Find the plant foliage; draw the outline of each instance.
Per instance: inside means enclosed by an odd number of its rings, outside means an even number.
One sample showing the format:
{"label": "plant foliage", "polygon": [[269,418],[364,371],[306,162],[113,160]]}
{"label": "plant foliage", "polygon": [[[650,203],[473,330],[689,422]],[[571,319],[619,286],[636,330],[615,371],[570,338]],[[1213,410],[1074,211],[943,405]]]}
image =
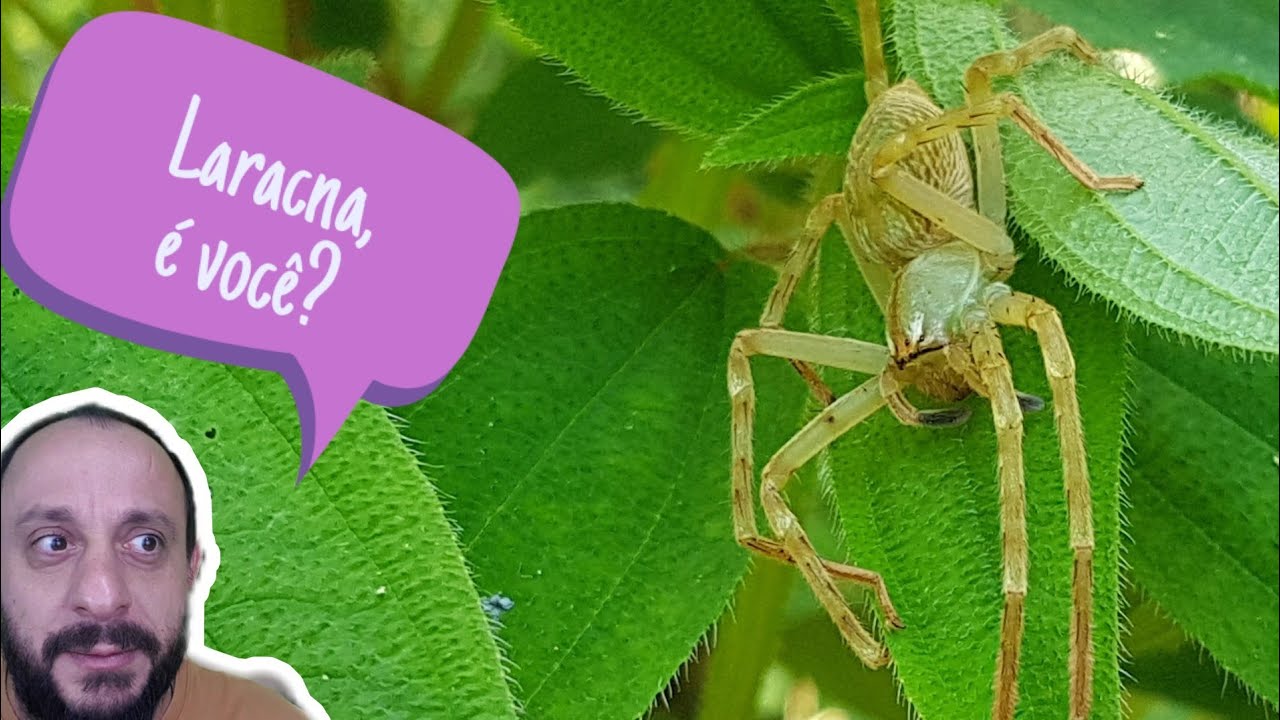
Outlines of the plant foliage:
{"label": "plant foliage", "polygon": [[[211,482],[223,566],[207,607],[208,645],[227,652],[275,656],[294,664],[332,717],[632,718],[646,713],[730,604],[752,561],[734,542],[729,503],[729,410],[724,367],[733,333],[755,325],[775,275],[752,258],[792,239],[807,208],[792,206],[796,173],[814,172],[809,199],[834,190],[844,154],[866,106],[853,0],[735,3],[496,0],[495,10],[545,57],[516,63],[475,116],[471,138],[506,165],[522,190],[653,176],[642,198],[672,209],[729,207],[769,238],[718,235],[657,210],[616,203],[557,207],[526,215],[476,340],[441,387],[416,405],[388,410],[361,404],[299,490],[291,485],[299,432],[285,385],[269,374],[186,359],[116,341],[49,314],[3,278],[2,418],[46,396],[96,384],[155,406],[193,443]],[[1069,56],[1003,82],[1100,174],[1139,174],[1147,185],[1132,193],[1089,193],[1015,127],[1003,131],[1013,236],[1024,255],[1010,283],[1059,306],[1076,355],[1092,485],[1096,534],[1094,718],[1120,718],[1124,701],[1124,583],[1133,582],[1238,681],[1273,706],[1279,700],[1276,449],[1278,232],[1276,145]],[[797,507],[818,485],[830,491],[838,536],[823,553],[882,572],[908,629],[887,634],[902,697],[925,719],[988,716],[1002,597],[995,440],[988,404],[975,397],[967,426],[940,431],[901,427],[885,412],[852,430],[787,488]],[[1211,76],[1275,99],[1275,6],[1231,0],[1245,28],[1234,45],[1194,7],[1164,7],[1154,21],[1141,0],[1123,7],[1026,0],[1052,21],[1074,23],[1097,45],[1144,49],[1174,83]],[[1031,562],[1019,718],[1066,716],[1070,554],[1052,405],[1024,421]],[[892,65],[948,108],[963,102],[962,73],[975,56],[1016,46],[1001,10],[980,0],[895,0],[884,15]],[[832,232],[788,316],[788,327],[877,342],[885,325],[844,245]],[[815,412],[802,383],[785,361],[756,360],[757,468]],[[323,56],[313,64],[360,85],[414,60],[357,50]],[[1020,390],[1050,397],[1034,336],[1012,328],[1004,336]],[[729,645],[750,658],[741,686],[708,681],[717,694],[753,687],[767,656],[740,627]],[[6,185],[29,113],[3,108],[3,180]],[[808,614],[801,623],[760,623],[772,643],[831,627]],[[265,20],[243,31],[276,48],[287,36]],[[786,648],[783,661],[818,674],[833,667]],[[338,47],[335,10],[324,5],[322,47]],[[387,33],[388,17],[371,14],[365,48]],[[779,612],[786,594],[774,586],[751,592]],[[480,597],[507,597],[510,608],[487,618]],[[860,710],[893,701],[887,678]],[[187,0],[174,6],[200,21],[205,3]],[[728,677],[743,666],[717,660],[710,671]],[[826,374],[839,391],[865,379]],[[432,76],[431,87],[452,87],[459,78]]]}

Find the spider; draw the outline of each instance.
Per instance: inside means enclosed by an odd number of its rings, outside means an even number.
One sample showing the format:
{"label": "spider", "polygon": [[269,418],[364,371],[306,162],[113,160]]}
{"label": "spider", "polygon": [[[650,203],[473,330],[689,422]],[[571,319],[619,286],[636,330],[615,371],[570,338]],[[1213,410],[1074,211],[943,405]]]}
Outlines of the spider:
{"label": "spider", "polygon": [[[1081,161],[1013,94],[994,92],[993,77],[1015,74],[1053,52],[1067,51],[1086,63],[1099,63],[1100,54],[1069,27],[1055,27],[1015,49],[977,58],[965,73],[965,106],[943,112],[912,79],[889,86],[876,0],[858,0],[868,109],[852,140],[841,192],[824,198],[813,208],[768,300],[758,328],[740,331],[730,348],[727,380],[732,403],[732,504],[737,541],[752,551],[797,566],[853,651],[867,667],[880,668],[890,661],[889,651],[862,626],[834,582],[840,578],[872,588],[890,629],[905,627],[878,572],[820,558],[781,492],[793,473],[831,443],[884,406],[906,425],[937,427],[964,423],[969,413],[961,408],[917,410],[903,394],[910,385],[946,404],[976,393],[990,400],[997,434],[1003,567],[1003,603],[992,717],[1007,720],[1014,716],[1028,568],[1022,440],[1022,412],[1041,409],[1042,400],[1016,392],[997,326],[1012,325],[1033,330],[1041,347],[1055,408],[1074,561],[1069,649],[1070,718],[1087,718],[1092,702],[1092,638],[1093,534],[1089,482],[1072,355],[1058,312],[1044,300],[1012,290],[1005,282],[1016,263],[1015,247],[1005,232],[1005,190],[997,122],[1007,118],[1057,159],[1083,185],[1094,190],[1137,190],[1143,182],[1134,176],[1099,176]],[[798,282],[832,222],[838,225],[886,319],[888,347],[864,341],[784,330],[782,320]],[[753,433],[755,397],[749,358],[755,355],[780,357],[793,365],[825,407],[774,454],[761,471],[761,504],[774,537],[760,535],[754,513]],[[874,376],[837,399],[813,368],[817,364]],[[973,170],[960,132],[973,132]]]}

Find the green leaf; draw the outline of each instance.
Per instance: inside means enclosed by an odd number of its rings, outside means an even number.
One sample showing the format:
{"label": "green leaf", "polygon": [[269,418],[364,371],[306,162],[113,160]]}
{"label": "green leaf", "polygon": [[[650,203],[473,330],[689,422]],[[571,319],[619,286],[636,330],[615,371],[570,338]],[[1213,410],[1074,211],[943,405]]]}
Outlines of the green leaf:
{"label": "green leaf", "polygon": [[[785,620],[785,605],[798,581],[794,568],[779,562],[761,560],[756,562],[733,598],[733,605],[717,625],[715,643],[709,655],[701,663],[702,679],[698,692],[698,720],[753,717],[762,678],[781,650],[786,649],[781,633]],[[805,643],[805,653],[811,652],[811,644]]]}
{"label": "green leaf", "polygon": [[[880,572],[907,627],[886,636],[906,695],[923,718],[974,718],[990,716],[1003,595],[996,442],[989,402],[971,397],[972,418],[960,429],[924,429],[903,426],[884,411],[846,433],[829,451],[822,469],[835,486],[851,563]],[[1095,532],[1094,632],[1095,636],[1094,718],[1115,718],[1120,716],[1118,617],[1119,516],[1123,381],[1123,342],[1103,306],[1079,302],[1045,266],[1029,257],[1021,262],[1010,283],[1014,288],[1044,297],[1059,308],[1076,357],[1079,395],[1089,459]],[[1019,718],[1062,718],[1068,715],[1068,649],[1072,566],[1061,465],[1051,409],[1025,417],[1025,455],[1030,568],[1020,680]],[[884,337],[885,327],[842,241],[826,241],[813,282],[815,331],[874,341]],[[1050,400],[1042,361],[1031,333],[1008,327],[1002,332],[1018,389]]]}
{"label": "green leaf", "polygon": [[1072,25],[1100,48],[1124,48],[1144,54],[1154,63],[1168,82],[1178,84],[1206,75],[1217,76],[1275,101],[1280,73],[1276,60],[1279,49],[1276,32],[1280,19],[1277,3],[1254,0],[1229,0],[1211,3],[1167,3],[1156,0],[1134,0],[1120,4],[1096,0],[1023,0],[1022,4],[1043,14],[1055,23]]}
{"label": "green leaf", "polygon": [[278,53],[287,55],[289,43],[288,15],[285,0],[217,0],[219,10],[213,13],[214,28],[221,31]]}
{"label": "green leaf", "polygon": [[900,701],[898,689],[890,672],[869,670],[853,655],[824,611],[820,611],[790,625],[783,636],[780,660],[796,677],[812,677],[825,692],[830,694],[831,701],[859,712],[854,716],[885,720],[908,720],[910,712]]}
{"label": "green leaf", "polygon": [[[331,716],[396,718],[453,717],[515,718],[515,710],[494,640],[438,497],[382,409],[361,403],[298,489],[294,485],[300,441],[295,406],[282,380],[273,374],[207,363],[137,346],[83,328],[43,309],[19,290],[5,274],[0,285],[0,309],[4,331],[0,345],[0,405],[5,423],[22,409],[53,395],[96,386],[132,397],[158,410],[192,445],[207,476],[214,503],[214,531],[222,558],[206,607],[206,645],[234,656],[274,656],[292,665]],[[27,111],[4,109],[3,168],[6,183]]]}
{"label": "green leaf", "polygon": [[[1199,644],[1190,639],[1150,598],[1136,599],[1126,613],[1125,649],[1130,658],[1126,665],[1129,678],[1126,683],[1132,709],[1134,696],[1141,693],[1201,709],[1217,718],[1264,720],[1274,717],[1272,706],[1262,701],[1237,680],[1228,677]],[[1135,550],[1128,550],[1126,554],[1131,557]],[[1146,717],[1133,713],[1129,717]]]}
{"label": "green leaf", "polygon": [[531,59],[513,69],[481,112],[471,139],[503,166],[520,187],[547,175],[564,181],[579,182],[614,175],[639,175],[645,159],[658,138],[657,129],[616,113],[606,98],[589,94],[581,84],[574,82],[560,69]]}
{"label": "green leaf", "polygon": [[1274,705],[1280,696],[1280,650],[1273,639],[1280,633],[1280,551],[1275,540],[1280,521],[1280,491],[1277,487],[1277,445],[1280,440],[1280,413],[1274,400],[1280,392],[1280,370],[1275,359],[1247,361],[1219,352],[1208,353],[1134,332],[1130,492],[1133,547],[1129,555],[1135,578],[1159,605],[1212,653],[1217,661]]}
{"label": "green leaf", "polygon": [[26,129],[29,120],[30,110],[24,107],[10,106],[0,107],[0,186],[7,192],[9,178],[17,157]]}
{"label": "green leaf", "polygon": [[299,437],[293,402],[282,380],[272,374],[206,363],[136,346],[82,328],[48,312],[19,292],[6,275],[3,282],[3,405],[5,422],[19,409],[54,395],[96,385],[134,398],[160,411],[193,446],[207,475],[214,500],[214,529],[222,560],[206,608],[206,645],[236,656],[273,656],[291,664],[304,678],[313,696],[335,717],[516,717],[498,652],[440,502],[381,408],[360,404],[299,489],[291,482],[298,462]]}
{"label": "green leaf", "polygon": [[[500,593],[515,601],[500,630],[528,718],[631,718],[644,712],[728,603],[747,566],[747,554],[734,541],[729,504],[729,406],[725,378],[728,347],[735,331],[753,324],[773,279],[762,269],[727,261],[706,232],[661,213],[622,205],[584,205],[525,215],[489,308],[470,348],[440,389],[404,413],[409,437],[453,501],[451,508],[481,593]],[[796,418],[801,397],[779,395],[761,402],[775,417]],[[790,367],[761,367],[761,388]],[[762,432],[767,443],[788,429]]]}
{"label": "green leaf", "polygon": [[351,3],[344,0],[313,0],[310,4],[310,12],[305,25],[309,37],[317,46],[327,49],[338,49],[346,47],[356,47],[375,51],[383,46],[389,34],[394,17],[391,0],[368,0],[358,3]]}
{"label": "green leaf", "polygon": [[[1280,265],[1275,237],[1279,223],[1276,146],[1191,117],[1162,97],[1097,68],[1088,68],[1073,60],[1043,62],[1007,85],[1082,159],[1101,174],[1138,174],[1146,185],[1135,193],[1094,193],[1081,187],[1051,156],[1012,126],[1004,127],[1005,159],[1012,214],[1045,253],[1081,285],[1142,320],[1213,343],[1273,354],[1280,350],[1277,299]],[[903,1],[896,3],[892,34],[903,67],[946,107],[962,103],[961,77],[972,59],[984,53],[1016,46],[996,10],[972,0]]]}
{"label": "green leaf", "polygon": [[866,108],[863,80],[861,73],[850,73],[819,79],[804,86],[760,110],[744,123],[720,139],[707,154],[704,163],[708,166],[727,166],[740,164],[769,163],[796,158],[843,155]]}
{"label": "green leaf", "polygon": [[[167,16],[174,17],[207,27],[215,26],[217,10],[215,6],[216,0],[164,0],[160,5],[160,10]],[[132,9],[127,2],[111,9],[116,11]]]}
{"label": "green leaf", "polygon": [[368,88],[370,80],[379,67],[377,61],[372,53],[366,50],[358,49],[354,50],[340,50],[331,52],[308,63],[314,67],[362,88]]}
{"label": "green leaf", "polygon": [[690,3],[671,0],[603,4],[584,0],[550,3],[533,0],[499,0],[498,7],[522,33],[605,95],[643,114],[648,119],[695,134],[720,135],[736,127],[746,113],[820,75],[849,68],[855,57],[850,33],[820,2],[796,3],[777,0],[749,3]]}

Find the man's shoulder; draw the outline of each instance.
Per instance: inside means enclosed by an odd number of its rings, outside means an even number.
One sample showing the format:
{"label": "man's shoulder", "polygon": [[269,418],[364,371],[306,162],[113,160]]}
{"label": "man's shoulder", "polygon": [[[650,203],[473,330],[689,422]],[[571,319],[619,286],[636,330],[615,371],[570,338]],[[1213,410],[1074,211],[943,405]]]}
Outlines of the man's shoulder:
{"label": "man's shoulder", "polygon": [[183,673],[187,678],[177,681],[185,686],[185,702],[175,720],[242,720],[276,718],[283,720],[304,720],[305,715],[275,690],[254,680],[225,672],[200,664],[189,657],[184,664]]}

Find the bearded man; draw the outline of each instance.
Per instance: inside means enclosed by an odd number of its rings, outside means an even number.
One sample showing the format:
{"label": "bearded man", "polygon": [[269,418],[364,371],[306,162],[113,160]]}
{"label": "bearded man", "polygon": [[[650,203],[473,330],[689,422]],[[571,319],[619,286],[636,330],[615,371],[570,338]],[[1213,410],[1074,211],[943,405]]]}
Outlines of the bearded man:
{"label": "bearded man", "polygon": [[122,412],[91,404],[37,421],[5,444],[0,469],[0,678],[3,682],[0,710],[3,720],[303,720],[303,713],[279,695],[251,681],[203,667],[187,657],[187,603],[200,566],[192,485],[184,466],[153,429]]}

